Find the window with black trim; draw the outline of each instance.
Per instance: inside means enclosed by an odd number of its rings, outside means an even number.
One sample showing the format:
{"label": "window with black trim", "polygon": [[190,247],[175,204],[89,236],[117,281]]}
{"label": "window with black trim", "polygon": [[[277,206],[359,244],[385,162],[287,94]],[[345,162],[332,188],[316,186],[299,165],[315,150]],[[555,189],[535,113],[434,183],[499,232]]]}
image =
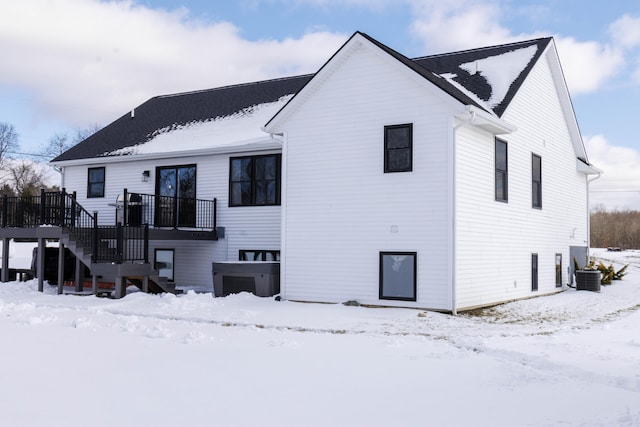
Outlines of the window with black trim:
{"label": "window with black trim", "polygon": [[532,207],[537,208],[542,208],[542,201],[541,178],[541,157],[532,153]]}
{"label": "window with black trim", "polygon": [[412,171],[412,124],[406,124],[387,126],[384,127],[384,173],[399,172],[403,172]]}
{"label": "window with black trim", "polygon": [[281,158],[280,154],[268,155],[240,157],[230,158],[230,175],[229,206],[251,206],[280,205],[280,180]]}
{"label": "window with black trim", "polygon": [[416,280],[417,266],[417,252],[380,252],[379,267],[379,298],[382,299],[416,301],[416,294],[417,284]]}
{"label": "window with black trim", "polygon": [[555,284],[556,282],[556,287],[562,287],[562,254],[560,253],[556,253],[555,256],[555,267],[556,279]]}
{"label": "window with black trim", "polygon": [[239,261],[280,261],[280,250],[239,250]]}
{"label": "window with black trim", "polygon": [[98,167],[94,168],[88,168],[87,194],[87,198],[93,198],[104,197],[105,191],[105,167]]}
{"label": "window with black trim", "polygon": [[531,290],[533,291],[537,291],[538,289],[538,255],[539,254],[535,253],[531,255]]}
{"label": "window with black trim", "polygon": [[168,281],[173,282],[174,278],[175,256],[174,249],[164,249],[156,248],[154,251],[154,269],[158,271],[158,275],[162,277],[166,277]]}
{"label": "window with black trim", "polygon": [[507,144],[505,141],[495,138],[495,200],[506,202],[508,201],[508,169]]}

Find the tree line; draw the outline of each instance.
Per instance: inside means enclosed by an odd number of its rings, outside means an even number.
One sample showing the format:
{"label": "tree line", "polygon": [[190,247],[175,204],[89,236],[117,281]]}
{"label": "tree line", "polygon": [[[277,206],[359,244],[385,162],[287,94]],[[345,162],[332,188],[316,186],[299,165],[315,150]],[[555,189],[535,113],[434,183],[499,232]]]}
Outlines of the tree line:
{"label": "tree line", "polygon": [[624,249],[640,249],[640,211],[632,210],[617,210],[609,211],[603,206],[596,206],[590,214],[591,246],[603,248],[612,247],[618,247]]}
{"label": "tree line", "polygon": [[[29,159],[27,155],[20,153],[19,135],[14,126],[7,122],[0,122],[0,195],[17,196],[34,196],[39,194],[41,188],[51,191],[59,189],[54,185],[49,185],[47,177],[50,172],[49,167],[46,163]],[[35,155],[47,162],[93,134],[100,129],[97,125],[92,125],[85,128],[77,129],[73,132],[56,133],[46,143],[42,144]]]}

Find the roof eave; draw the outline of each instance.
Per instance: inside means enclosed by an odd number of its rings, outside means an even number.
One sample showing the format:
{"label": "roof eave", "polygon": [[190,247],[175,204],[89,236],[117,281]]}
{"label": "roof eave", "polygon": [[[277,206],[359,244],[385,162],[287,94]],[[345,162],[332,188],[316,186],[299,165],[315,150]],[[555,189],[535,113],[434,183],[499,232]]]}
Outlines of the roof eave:
{"label": "roof eave", "polygon": [[495,135],[499,135],[512,133],[517,130],[516,126],[507,122],[495,115],[487,112],[484,110],[472,105],[465,105],[465,111],[455,116],[458,119],[462,121],[470,121],[471,124],[487,131]]}
{"label": "roof eave", "polygon": [[601,175],[605,172],[591,164],[587,163],[583,160],[577,157],[576,162],[577,171],[586,175]]}
{"label": "roof eave", "polygon": [[171,151],[151,153],[114,155],[58,161],[51,161],[50,164],[54,166],[61,167],[97,164],[104,164],[112,162],[122,162],[148,160],[171,158],[179,158],[209,155],[219,155],[241,153],[281,150],[282,144],[275,139],[265,135],[265,137],[258,140],[241,141],[226,145],[214,147],[176,151]]}

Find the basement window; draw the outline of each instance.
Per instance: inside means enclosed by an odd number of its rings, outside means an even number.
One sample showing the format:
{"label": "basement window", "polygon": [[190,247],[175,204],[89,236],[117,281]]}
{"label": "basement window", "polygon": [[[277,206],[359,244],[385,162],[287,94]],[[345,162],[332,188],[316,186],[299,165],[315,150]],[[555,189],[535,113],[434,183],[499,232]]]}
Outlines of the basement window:
{"label": "basement window", "polygon": [[239,250],[239,261],[280,261],[280,250]]}
{"label": "basement window", "polygon": [[379,298],[382,299],[412,301],[416,301],[416,292],[417,284],[416,280],[417,264],[417,252],[381,252],[379,264],[380,271],[379,276]]}

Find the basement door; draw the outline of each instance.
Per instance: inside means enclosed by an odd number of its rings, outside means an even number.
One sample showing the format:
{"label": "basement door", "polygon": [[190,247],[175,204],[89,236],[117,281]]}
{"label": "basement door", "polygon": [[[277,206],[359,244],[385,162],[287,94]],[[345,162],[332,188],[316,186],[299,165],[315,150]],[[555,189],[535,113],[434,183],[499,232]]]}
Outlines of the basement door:
{"label": "basement door", "polygon": [[181,166],[158,167],[157,170],[155,218],[155,225],[161,227],[195,227],[196,223],[196,165],[185,165]]}

